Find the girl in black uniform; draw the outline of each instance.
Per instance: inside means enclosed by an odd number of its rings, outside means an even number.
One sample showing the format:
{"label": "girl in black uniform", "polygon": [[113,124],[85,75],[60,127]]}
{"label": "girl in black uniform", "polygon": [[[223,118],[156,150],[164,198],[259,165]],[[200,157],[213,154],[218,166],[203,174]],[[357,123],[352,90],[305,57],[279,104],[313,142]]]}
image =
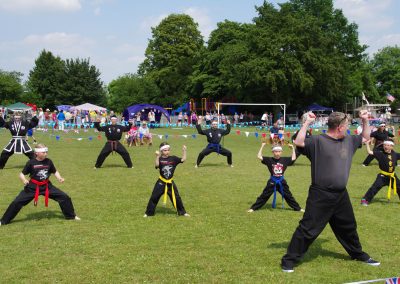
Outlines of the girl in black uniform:
{"label": "girl in black uniform", "polygon": [[167,142],[160,143],[160,151],[155,152],[156,157],[155,162],[155,168],[158,169],[159,167],[160,174],[159,178],[156,183],[149,201],[147,207],[144,217],[154,216],[156,207],[159,200],[164,193],[163,203],[166,204],[166,196],[168,195],[173,204],[174,208],[176,209],[179,216],[183,216],[190,217],[190,215],[186,212],[181,199],[178,189],[175,184],[173,180],[173,175],[176,168],[178,164],[183,163],[186,159],[186,146],[184,145],[182,149],[183,151],[182,158],[175,156],[170,156],[170,146]]}
{"label": "girl in black uniform", "polygon": [[271,176],[267,184],[262,193],[248,211],[250,213],[261,208],[268,200],[273,193],[274,195],[272,204],[272,208],[276,208],[276,192],[280,193],[282,197],[282,207],[284,206],[283,201],[284,198],[291,208],[292,208],[296,211],[300,211],[305,212],[299,205],[293,196],[289,189],[289,187],[283,175],[287,167],[292,165],[296,159],[296,154],[293,145],[289,144],[289,147],[292,148],[292,157],[281,157],[282,151],[282,147],[278,145],[272,147],[273,157],[268,157],[262,156],[262,151],[266,143],[262,143],[262,144],[257,156],[263,164],[267,166]]}
{"label": "girl in black uniform", "polygon": [[380,190],[384,186],[389,185],[387,196],[389,201],[391,197],[391,191],[393,188],[394,194],[397,194],[397,187],[400,183],[398,178],[395,173],[395,169],[397,165],[397,162],[400,158],[400,154],[393,151],[394,144],[391,140],[387,140],[383,142],[383,152],[377,149],[371,152],[370,145],[370,141],[366,141],[367,150],[368,154],[373,155],[374,158],[376,158],[379,164],[380,173],[378,174],[374,183],[368,190],[364,196],[361,201],[361,205],[366,206],[371,202],[373,198]]}
{"label": "girl in black uniform", "polygon": [[[22,208],[34,199],[34,205],[37,205],[39,195],[45,195],[45,206],[47,207],[49,198],[57,201],[66,219],[80,220],[79,216],[76,216],[72,202],[70,197],[52,184],[49,180],[50,175],[53,173],[59,182],[63,183],[64,179],[56,169],[53,163],[47,156],[48,148],[42,144],[38,144],[35,148],[35,158],[27,162],[27,163],[19,176],[25,186],[24,188],[9,206],[0,221],[0,225],[5,225],[11,222]],[[30,180],[28,181],[24,175],[30,175]]]}

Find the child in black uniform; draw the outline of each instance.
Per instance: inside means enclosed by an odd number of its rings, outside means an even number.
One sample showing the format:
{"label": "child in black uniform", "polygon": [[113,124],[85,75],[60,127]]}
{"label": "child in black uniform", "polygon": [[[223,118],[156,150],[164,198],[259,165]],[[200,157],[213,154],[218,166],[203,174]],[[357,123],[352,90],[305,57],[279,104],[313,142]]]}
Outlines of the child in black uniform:
{"label": "child in black uniform", "polygon": [[[47,156],[48,148],[42,144],[38,144],[34,149],[36,158],[29,160],[22,171],[19,176],[21,181],[25,184],[24,188],[9,206],[0,221],[0,225],[4,225],[11,222],[22,208],[34,199],[34,205],[37,205],[39,195],[45,195],[45,206],[48,207],[48,198],[52,199],[58,202],[63,213],[66,219],[81,220],[75,213],[71,199],[68,195],[57,188],[49,181],[49,177],[53,173],[59,182],[63,184],[64,180],[56,169],[53,163]],[[30,175],[30,180],[28,181],[24,175]]]}
{"label": "child in black uniform", "polygon": [[277,145],[272,147],[273,157],[268,157],[262,156],[262,151],[266,143],[262,143],[262,144],[257,156],[261,161],[261,162],[267,166],[271,176],[267,184],[262,193],[248,211],[250,213],[261,208],[268,200],[273,193],[274,195],[272,204],[272,208],[276,208],[276,192],[278,191],[282,196],[282,208],[283,206],[283,199],[285,199],[289,206],[296,211],[305,212],[299,205],[293,196],[289,189],[289,187],[283,175],[287,167],[292,165],[296,159],[295,149],[290,143],[288,147],[292,148],[292,157],[281,157],[282,151],[282,147]]}
{"label": "child in black uniform", "polygon": [[155,162],[155,169],[159,168],[160,172],[160,176],[155,185],[152,194],[148,203],[146,211],[144,217],[154,216],[156,207],[159,200],[164,193],[163,203],[166,204],[166,195],[168,195],[174,206],[177,211],[177,215],[189,217],[191,216],[186,212],[177,188],[173,180],[173,175],[176,168],[178,164],[183,163],[186,159],[186,146],[183,146],[182,150],[183,150],[182,158],[178,158],[177,156],[170,156],[170,146],[167,142],[160,143],[160,151],[155,152],[156,157]]}
{"label": "child in black uniform", "polygon": [[395,194],[397,194],[397,185],[400,185],[399,180],[395,173],[395,169],[397,165],[397,162],[400,158],[400,154],[393,151],[394,144],[391,140],[387,140],[383,142],[383,153],[380,149],[375,149],[371,152],[370,145],[370,141],[366,141],[367,150],[368,154],[373,155],[374,158],[376,158],[379,164],[379,168],[381,171],[377,176],[375,181],[365,194],[361,201],[361,205],[366,206],[371,202],[373,198],[380,190],[384,186],[389,185],[387,196],[389,201],[391,197],[391,190],[393,189]]}

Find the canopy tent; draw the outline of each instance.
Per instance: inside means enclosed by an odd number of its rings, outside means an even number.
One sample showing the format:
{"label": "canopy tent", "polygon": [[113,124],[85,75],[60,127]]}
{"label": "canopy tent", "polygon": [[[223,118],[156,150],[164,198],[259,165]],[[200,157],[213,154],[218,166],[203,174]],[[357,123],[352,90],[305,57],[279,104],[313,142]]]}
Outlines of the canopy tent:
{"label": "canopy tent", "polygon": [[72,108],[74,107],[70,105],[60,105],[58,106],[57,107],[58,111],[68,111]]}
{"label": "canopy tent", "polygon": [[93,104],[87,103],[79,105],[78,106],[74,106],[73,109],[83,111],[92,111],[90,110],[99,111],[107,111],[107,109],[103,107],[98,106]]}
{"label": "canopy tent", "polygon": [[188,103],[184,103],[183,105],[172,111],[173,114],[183,112],[189,112],[190,110],[190,104]]}
{"label": "canopy tent", "polygon": [[7,106],[6,107],[8,110],[13,112],[16,111],[24,111],[22,112],[30,111],[31,109],[31,107],[23,103],[20,102]]}
{"label": "canopy tent", "polygon": [[136,104],[138,105],[133,105],[128,107],[124,110],[123,115],[125,120],[128,120],[136,116],[137,113],[140,112],[142,113],[142,117],[145,117],[147,121],[147,116],[148,112],[152,109],[155,111],[156,117],[156,121],[158,121],[159,122],[161,118],[161,114],[164,114],[168,121],[170,121],[170,116],[167,110],[166,110],[162,107],[157,105],[147,104]]}
{"label": "canopy tent", "polygon": [[333,108],[321,106],[321,105],[314,103],[310,105],[307,108],[308,111],[333,111]]}

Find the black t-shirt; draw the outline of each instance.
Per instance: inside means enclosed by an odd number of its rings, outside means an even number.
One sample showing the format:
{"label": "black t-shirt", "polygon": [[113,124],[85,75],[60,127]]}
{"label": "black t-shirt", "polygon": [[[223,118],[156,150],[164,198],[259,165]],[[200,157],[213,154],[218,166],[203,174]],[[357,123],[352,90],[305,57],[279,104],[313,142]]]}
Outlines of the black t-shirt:
{"label": "black t-shirt", "polygon": [[29,173],[30,178],[34,179],[38,181],[43,181],[49,179],[50,175],[55,173],[56,169],[53,163],[50,159],[47,158],[42,161],[38,161],[37,159],[32,159],[28,161],[22,171],[23,175],[28,175]]}
{"label": "black t-shirt", "polygon": [[[297,130],[293,135],[291,138],[292,142],[296,139],[300,130]],[[310,130],[307,130],[306,133],[306,138],[310,138],[308,137],[312,136],[312,134]]]}
{"label": "black t-shirt", "polygon": [[348,181],[352,160],[355,151],[362,146],[362,135],[348,135],[341,139],[335,139],[325,134],[313,136],[305,139],[305,148],[298,147],[302,154],[306,155],[311,162],[312,180],[312,184],[321,187],[334,191],[341,191],[345,189]]}
{"label": "black t-shirt", "polygon": [[200,125],[197,124],[196,126],[198,133],[202,135],[206,135],[208,143],[219,144],[223,136],[224,136],[230,133],[231,128],[230,124],[227,124],[226,129],[218,129],[220,128],[214,129],[212,128],[203,130]]}
{"label": "black t-shirt", "polygon": [[130,130],[131,126],[131,124],[130,124],[127,126],[117,125],[119,124],[112,125],[112,124],[104,126],[100,126],[100,123],[96,121],[94,125],[98,131],[102,131],[106,133],[105,134],[108,140],[113,141],[118,141],[121,139],[123,132],[126,132]]}
{"label": "black t-shirt", "polygon": [[163,178],[167,179],[171,179],[178,164],[182,163],[181,158],[180,158],[176,156],[170,156],[166,158],[160,157],[159,160],[159,166],[160,174]]}
{"label": "black t-shirt", "polygon": [[390,137],[394,137],[394,135],[385,130],[381,131],[378,130],[371,133],[370,136],[371,137],[375,138],[376,142],[375,143],[375,147],[377,147],[379,146],[386,140]]}
{"label": "black t-shirt", "polygon": [[292,161],[291,157],[281,157],[280,159],[276,159],[272,157],[267,157],[263,156],[263,161],[262,159],[261,163],[267,166],[270,173],[273,176],[279,177],[283,175],[287,167],[292,165],[295,161]]}
{"label": "black t-shirt", "polygon": [[390,173],[392,173],[395,169],[397,165],[397,160],[399,160],[400,158],[400,154],[393,151],[392,150],[390,154],[377,150],[373,150],[373,154],[378,161],[380,170]]}

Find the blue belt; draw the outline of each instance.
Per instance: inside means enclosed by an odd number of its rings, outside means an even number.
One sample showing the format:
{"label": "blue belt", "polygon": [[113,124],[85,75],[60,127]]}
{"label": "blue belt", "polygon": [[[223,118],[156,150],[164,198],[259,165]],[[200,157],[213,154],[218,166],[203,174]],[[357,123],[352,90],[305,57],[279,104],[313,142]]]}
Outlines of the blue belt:
{"label": "blue belt", "polygon": [[207,146],[208,149],[213,149],[214,151],[215,147],[218,154],[220,153],[221,145],[218,143],[209,143]]}
{"label": "blue belt", "polygon": [[281,187],[280,188],[279,192],[281,193],[282,197],[282,208],[284,208],[284,194],[282,181],[284,180],[284,176],[276,177],[278,176],[271,176],[270,179],[270,181],[274,182],[274,190],[273,195],[274,193],[272,204],[272,208],[276,208],[276,196],[277,186]]}

